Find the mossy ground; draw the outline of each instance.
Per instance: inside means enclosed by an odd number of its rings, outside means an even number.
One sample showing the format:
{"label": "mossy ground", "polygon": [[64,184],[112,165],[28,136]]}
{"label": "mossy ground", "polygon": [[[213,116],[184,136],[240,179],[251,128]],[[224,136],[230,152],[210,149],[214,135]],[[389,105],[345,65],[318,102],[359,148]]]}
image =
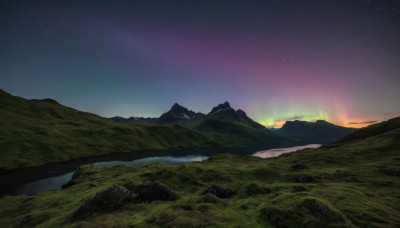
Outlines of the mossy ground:
{"label": "mossy ground", "polygon": [[[92,166],[82,166],[75,177],[77,184],[63,190],[40,193],[35,196],[6,196],[0,199],[0,227],[11,227],[23,220],[28,214],[33,219],[26,225],[40,227],[223,227],[400,227],[400,177],[395,175],[400,169],[400,129],[395,129],[382,134],[318,149],[307,149],[275,158],[265,159],[247,156],[238,156],[226,154],[213,156],[209,161],[175,165],[153,164],[137,169],[118,166],[107,168]],[[115,184],[128,186],[130,188],[149,180],[162,182],[175,190],[179,197],[176,201],[144,203],[132,201],[119,210],[93,214],[81,220],[74,221],[69,217],[80,205],[96,193]],[[238,193],[227,200],[200,194],[211,184],[232,188]],[[313,181],[308,183],[300,183],[296,181],[297,177],[304,174],[313,177]],[[294,169],[291,164],[303,163],[309,168],[301,169]]]}

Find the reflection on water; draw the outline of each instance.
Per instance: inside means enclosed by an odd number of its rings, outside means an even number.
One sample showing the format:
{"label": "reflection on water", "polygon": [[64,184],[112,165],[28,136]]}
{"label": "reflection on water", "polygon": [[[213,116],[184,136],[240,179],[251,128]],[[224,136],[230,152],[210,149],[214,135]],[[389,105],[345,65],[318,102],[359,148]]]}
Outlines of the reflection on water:
{"label": "reflection on water", "polygon": [[[191,155],[182,156],[180,155],[171,156],[173,155],[163,156],[149,155],[143,158],[131,158],[123,160],[115,157],[113,160],[104,162],[92,161],[84,164],[91,164],[104,167],[109,167],[117,165],[124,165],[130,167],[137,168],[152,163],[157,163],[155,162],[170,164],[186,163],[191,162],[198,162],[206,160],[210,157],[205,155],[209,155],[227,152],[242,155],[251,155],[263,158],[275,157],[283,154],[307,148],[316,148],[320,146],[319,144],[311,144],[309,145],[265,150],[259,151],[257,149],[247,148],[240,148],[235,150],[234,148],[221,148],[209,151],[204,149],[196,151],[186,151],[186,154],[191,153]],[[14,187],[5,192],[8,194],[19,195],[30,195],[45,191],[61,189],[63,184],[66,184],[71,178],[74,172],[70,172],[74,169],[70,169],[56,174],[48,175],[44,178],[24,182],[25,184],[14,185]],[[51,170],[58,168],[48,169]],[[255,154],[254,151],[258,151]]]}
{"label": "reflection on water", "polygon": [[308,144],[310,145],[301,146],[297,146],[285,148],[272,149],[260,151],[257,152],[252,155],[257,157],[264,158],[276,157],[282,154],[283,154],[300,150],[307,148],[317,148],[321,146],[320,144]]}
{"label": "reflection on water", "polygon": [[[130,167],[136,168],[152,163],[157,163],[155,162],[170,164],[175,164],[193,162],[197,162],[206,160],[210,157],[205,156],[195,155],[191,155],[187,156],[168,156],[154,157],[150,157],[128,161],[118,161],[102,162],[92,163],[95,165],[105,167],[109,167],[117,165],[124,165]],[[38,180],[30,183],[25,184],[16,189],[12,194],[19,195],[30,195],[45,191],[54,190],[58,190],[62,188],[62,185],[67,183],[71,179],[74,172],[69,172],[65,174],[47,178]]]}
{"label": "reflection on water", "polygon": [[151,157],[133,160],[131,161],[121,161],[99,162],[93,164],[98,166],[105,167],[109,167],[117,165],[124,165],[130,167],[137,168],[143,166],[147,164],[159,162],[159,163],[174,164],[193,162],[198,162],[203,161],[208,159],[208,156],[190,155],[189,156],[179,157],[170,156],[156,157]]}

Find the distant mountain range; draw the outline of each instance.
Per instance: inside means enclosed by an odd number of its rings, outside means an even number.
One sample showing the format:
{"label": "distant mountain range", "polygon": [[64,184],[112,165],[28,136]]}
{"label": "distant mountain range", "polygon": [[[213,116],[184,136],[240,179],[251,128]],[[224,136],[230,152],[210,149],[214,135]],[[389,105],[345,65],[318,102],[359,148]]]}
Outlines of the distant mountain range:
{"label": "distant mountain range", "polygon": [[228,102],[215,106],[208,114],[197,113],[182,106],[176,103],[172,107],[168,112],[164,113],[158,118],[129,117],[131,118],[113,117],[111,119],[118,122],[140,124],[154,124],[165,125],[178,124],[207,134],[214,137],[246,144],[249,142],[256,144],[260,142],[264,142],[268,139],[273,138],[274,144],[278,141],[285,141],[285,145],[289,140],[290,144],[301,145],[313,143],[322,144],[333,142],[353,132],[357,131],[357,129],[344,127],[335,125],[323,120],[318,120],[315,122],[309,122],[296,120],[294,121],[288,121],[279,129],[268,129],[248,117],[244,111],[239,109],[235,111]]}
{"label": "distant mountain range", "polygon": [[274,133],[262,125],[249,118],[245,112],[239,109],[237,110],[233,109],[227,101],[212,108],[208,114],[204,114],[199,112],[195,112],[176,103],[172,106],[170,110],[164,113],[158,118],[154,118],[132,117],[128,118],[116,117],[112,117],[111,119],[118,122],[137,124],[145,124],[149,125],[153,124],[160,125],[172,125],[176,124],[201,132],[223,144],[231,144],[233,141],[236,145],[247,146],[288,146],[292,145],[295,141],[278,135]]}
{"label": "distant mountain range", "polygon": [[297,121],[288,121],[279,129],[274,130],[274,132],[282,136],[292,139],[301,144],[307,144],[312,143],[325,144],[333,142],[338,140],[349,134],[359,130],[354,128],[348,128],[340,126],[335,125],[323,120],[318,120],[315,122],[310,122],[295,120]]}

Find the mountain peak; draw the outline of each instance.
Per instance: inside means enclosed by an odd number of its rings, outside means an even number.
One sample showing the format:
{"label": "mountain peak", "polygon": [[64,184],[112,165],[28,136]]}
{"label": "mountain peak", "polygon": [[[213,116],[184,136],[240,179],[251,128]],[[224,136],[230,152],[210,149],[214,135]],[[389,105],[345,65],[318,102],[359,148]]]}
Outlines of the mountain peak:
{"label": "mountain peak", "polygon": [[182,106],[177,103],[174,103],[174,104],[168,112],[164,113],[157,119],[157,123],[162,124],[183,124],[194,118],[196,118],[202,115],[201,113],[197,113]]}
{"label": "mountain peak", "polygon": [[177,103],[173,103],[175,104],[171,107],[183,107]]}
{"label": "mountain peak", "polygon": [[224,106],[227,108],[231,108],[231,107],[228,101],[226,101],[223,103],[223,107]]}
{"label": "mountain peak", "polygon": [[226,101],[222,104],[220,104],[215,107],[213,107],[210,113],[210,114],[213,113],[214,113],[221,110],[228,109],[232,109],[228,101]]}
{"label": "mountain peak", "polygon": [[175,104],[171,107],[171,110],[173,110],[185,108],[185,107],[182,106],[177,103],[173,103]]}

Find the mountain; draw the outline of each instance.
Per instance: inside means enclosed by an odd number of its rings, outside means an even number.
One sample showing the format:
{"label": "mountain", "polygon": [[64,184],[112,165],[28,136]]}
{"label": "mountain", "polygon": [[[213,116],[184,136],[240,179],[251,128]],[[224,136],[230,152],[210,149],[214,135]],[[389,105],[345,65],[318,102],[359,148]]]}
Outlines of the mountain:
{"label": "mountain", "polygon": [[206,115],[201,113],[197,113],[182,106],[177,103],[175,103],[168,112],[164,113],[157,119],[156,123],[159,124],[185,124],[189,122],[202,117]]}
{"label": "mountain", "polygon": [[187,108],[175,103],[168,112],[163,113],[159,118],[141,118],[133,117],[129,118],[115,117],[111,118],[112,121],[123,123],[169,125],[179,125],[202,133],[215,140],[220,144],[228,146],[258,146],[266,148],[274,147],[287,146],[293,145],[295,141],[276,134],[266,128],[248,117],[244,111],[239,109],[237,110],[233,109],[228,102],[225,102],[212,108],[212,109],[207,115],[199,112],[195,112]]}
{"label": "mountain", "polygon": [[[0,199],[0,227],[15,227],[19,226],[34,227],[116,227],[304,227],[400,227],[400,177],[400,117],[388,121],[367,127],[349,135],[343,140],[314,149],[306,149],[270,159],[226,154],[216,155],[205,161],[178,165],[156,164],[135,168],[122,166],[104,167],[86,165],[79,168],[72,178],[73,185],[62,190],[43,192],[34,196],[5,196]],[[151,197],[164,199],[174,191],[179,195],[170,201],[160,200],[150,203],[138,197],[144,182],[155,188],[148,187]],[[115,185],[124,186],[128,194],[122,194],[116,191],[114,199],[103,191]],[[131,193],[136,200],[122,201],[123,197]],[[77,219],[70,216],[82,211],[87,213]]]}
{"label": "mountain", "polygon": [[29,100],[11,95],[1,90],[0,97],[0,169],[8,169],[41,165],[48,163],[65,161],[75,158],[100,155],[110,153],[132,152],[150,149],[161,149],[181,147],[202,147],[216,144],[213,140],[198,132],[179,126],[158,126],[136,125],[118,123],[91,113],[83,112],[64,106],[51,99],[37,99]]}
{"label": "mountain", "polygon": [[182,106],[177,103],[175,103],[170,110],[164,113],[158,118],[153,118],[135,117],[125,118],[117,116],[109,118],[116,122],[122,123],[145,124],[171,125],[176,124],[180,125],[184,125],[192,121],[200,118],[205,116],[205,114],[197,113]]}
{"label": "mountain", "polygon": [[216,139],[220,142],[230,143],[234,142],[238,145],[254,146],[277,147],[290,145],[293,143],[286,138],[275,134],[260,124],[254,121],[250,118],[247,115],[243,110],[236,110],[232,108],[228,102],[216,106],[205,116],[189,123],[184,126],[199,131],[206,134],[211,137]]}
{"label": "mountain", "polygon": [[311,143],[324,144],[333,142],[345,136],[358,130],[358,129],[344,127],[335,125],[323,120],[318,120],[315,122],[309,122],[296,120],[294,121],[288,121],[279,129],[274,131],[276,134],[293,139],[299,144],[309,144]]}

